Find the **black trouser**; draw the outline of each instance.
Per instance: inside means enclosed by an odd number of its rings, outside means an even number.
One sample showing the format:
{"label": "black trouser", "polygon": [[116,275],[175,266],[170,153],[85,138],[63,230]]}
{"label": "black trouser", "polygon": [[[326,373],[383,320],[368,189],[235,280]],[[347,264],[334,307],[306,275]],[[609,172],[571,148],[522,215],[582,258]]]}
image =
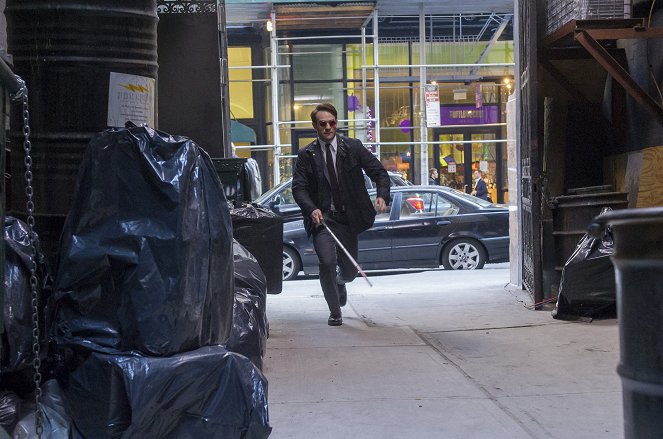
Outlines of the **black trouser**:
{"label": "black trouser", "polygon": [[[338,284],[342,284],[353,281],[358,273],[357,269],[326,229],[321,225],[314,230],[313,237],[314,247],[319,258],[320,282],[331,315],[335,317],[341,316],[341,310],[339,300]],[[325,214],[326,223],[335,235],[356,261],[358,252],[358,242],[357,235],[352,232],[344,214],[330,214]]]}

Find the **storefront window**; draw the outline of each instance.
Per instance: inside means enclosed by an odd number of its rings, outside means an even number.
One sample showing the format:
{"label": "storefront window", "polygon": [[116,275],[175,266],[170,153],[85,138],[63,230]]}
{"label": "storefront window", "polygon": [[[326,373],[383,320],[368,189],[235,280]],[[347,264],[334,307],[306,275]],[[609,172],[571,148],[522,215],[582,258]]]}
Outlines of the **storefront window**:
{"label": "storefront window", "polygon": [[440,142],[439,147],[439,160],[440,166],[439,171],[440,184],[446,186],[456,189],[463,190],[465,185],[464,146],[463,141],[465,136],[461,133],[442,134],[436,139]]}
{"label": "storefront window", "polygon": [[[254,117],[253,98],[252,69],[229,69],[228,73],[229,79],[230,107],[231,114],[233,119],[250,119]],[[229,67],[242,67],[251,66],[251,47],[228,47],[228,63]]]}

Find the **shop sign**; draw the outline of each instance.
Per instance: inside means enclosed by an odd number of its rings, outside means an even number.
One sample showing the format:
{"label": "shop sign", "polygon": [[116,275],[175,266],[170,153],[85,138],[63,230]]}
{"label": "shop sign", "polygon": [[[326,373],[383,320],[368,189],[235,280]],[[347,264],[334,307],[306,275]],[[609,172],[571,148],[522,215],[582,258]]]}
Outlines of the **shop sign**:
{"label": "shop sign", "polygon": [[440,126],[440,105],[438,85],[434,84],[426,84],[425,87],[426,115],[426,123],[428,127],[436,127]]}
{"label": "shop sign", "polygon": [[488,124],[499,123],[499,107],[495,105],[483,105],[481,108],[477,108],[473,105],[445,105],[440,108],[441,125],[469,125]]}

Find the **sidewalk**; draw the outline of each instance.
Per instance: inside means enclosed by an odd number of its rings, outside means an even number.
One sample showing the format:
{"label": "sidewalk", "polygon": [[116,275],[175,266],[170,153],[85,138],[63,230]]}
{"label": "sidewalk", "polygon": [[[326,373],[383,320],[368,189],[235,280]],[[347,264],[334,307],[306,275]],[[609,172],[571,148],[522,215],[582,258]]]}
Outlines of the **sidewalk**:
{"label": "sidewalk", "polygon": [[360,279],[350,284],[348,305],[344,309],[344,324],[340,327],[327,327],[328,312],[316,277],[284,283],[283,294],[268,297],[267,311],[271,326],[263,372],[269,381],[269,407],[273,438],[323,439],[328,438],[440,438],[487,439],[550,438],[622,438],[623,434],[621,383],[615,370],[619,360],[617,325],[615,319],[583,323],[555,321],[547,311],[528,311],[529,294],[508,287],[508,264],[500,264],[476,271],[412,271],[402,274],[372,275],[373,289]]}

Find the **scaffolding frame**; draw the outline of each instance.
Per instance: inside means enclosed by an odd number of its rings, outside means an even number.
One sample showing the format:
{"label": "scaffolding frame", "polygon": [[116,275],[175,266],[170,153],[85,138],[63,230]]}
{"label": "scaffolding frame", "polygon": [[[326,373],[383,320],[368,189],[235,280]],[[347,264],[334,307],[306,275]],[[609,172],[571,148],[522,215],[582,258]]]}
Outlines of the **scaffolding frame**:
{"label": "scaffolding frame", "polygon": [[[419,10],[419,64],[381,65],[379,61],[380,41],[378,22],[379,18],[377,6],[364,20],[359,35],[333,35],[292,37],[280,38],[277,33],[279,19],[274,8],[270,14],[271,27],[270,36],[270,64],[265,66],[245,66],[229,67],[229,69],[264,69],[270,72],[269,78],[263,79],[242,80],[241,82],[265,82],[271,84],[271,126],[273,143],[264,145],[235,146],[235,149],[247,149],[253,151],[273,151],[273,166],[272,181],[273,187],[281,183],[281,161],[296,158],[291,154],[283,154],[282,148],[294,145],[281,143],[281,127],[311,122],[310,121],[280,120],[279,110],[281,101],[279,71],[285,68],[291,68],[290,64],[279,64],[279,56],[292,54],[288,52],[280,52],[280,41],[331,40],[346,40],[356,38],[361,41],[361,84],[362,102],[367,104],[367,93],[369,89],[368,71],[373,70],[372,86],[374,114],[370,118],[350,119],[339,119],[355,129],[373,130],[374,135],[373,141],[363,142],[365,146],[374,146],[374,154],[380,159],[382,145],[419,145],[419,161],[417,181],[421,184],[428,184],[428,149],[431,144],[504,143],[506,139],[458,141],[429,141],[425,113],[425,87],[429,82],[429,69],[467,69],[467,74],[447,77],[453,81],[472,80],[480,67],[503,67],[511,70],[512,76],[515,63],[481,63],[513,16],[509,14],[476,14],[487,15],[486,23],[479,34],[474,37],[463,35],[462,22],[463,14],[439,16],[426,13],[422,3]],[[419,89],[419,115],[420,124],[412,129],[418,128],[420,140],[411,142],[381,142],[380,95],[381,69],[413,69],[419,68],[418,85],[410,87]],[[476,63],[427,64],[427,45],[442,41],[458,45],[479,41],[491,20],[499,23],[499,34],[490,40]],[[426,28],[427,17],[431,28],[435,17],[452,18],[454,23],[452,40],[433,38],[427,39]],[[371,39],[373,54],[373,64],[367,64],[367,53],[369,46],[367,39]],[[319,52],[299,52],[295,55],[311,55]],[[481,126],[506,126],[507,123],[480,125]],[[367,34],[367,29],[372,24],[372,34]],[[456,19],[458,19],[458,34],[456,27]],[[457,46],[454,60],[457,61]]]}

